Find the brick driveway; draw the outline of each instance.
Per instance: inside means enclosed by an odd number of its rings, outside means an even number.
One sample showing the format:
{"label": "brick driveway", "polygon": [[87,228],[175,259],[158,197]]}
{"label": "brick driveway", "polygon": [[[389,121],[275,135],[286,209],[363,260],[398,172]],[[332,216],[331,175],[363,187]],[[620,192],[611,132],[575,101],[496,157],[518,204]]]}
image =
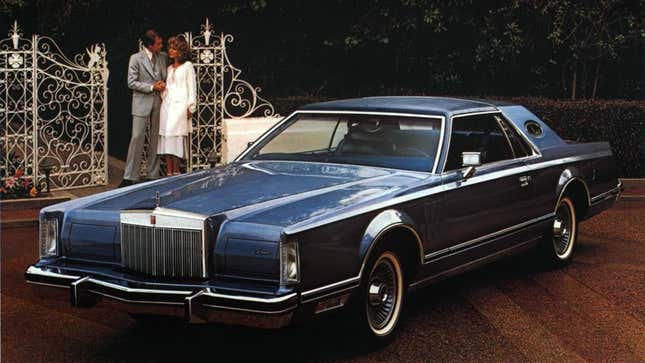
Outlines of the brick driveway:
{"label": "brick driveway", "polygon": [[341,319],[329,319],[276,332],[214,325],[183,326],[168,322],[167,326],[154,329],[138,327],[127,315],[103,309],[73,310],[61,303],[38,300],[31,296],[22,276],[24,269],[37,258],[37,227],[3,229],[1,239],[1,357],[3,362],[62,361],[191,361],[198,360],[221,361],[239,360],[266,361],[476,361],[598,361],[602,360],[644,362],[645,355],[645,198],[625,198],[613,209],[581,224],[577,254],[573,264],[559,271],[542,271],[531,263],[531,256],[519,256],[449,280],[422,290],[410,296],[406,321],[394,342],[379,352],[365,352],[344,333]]}

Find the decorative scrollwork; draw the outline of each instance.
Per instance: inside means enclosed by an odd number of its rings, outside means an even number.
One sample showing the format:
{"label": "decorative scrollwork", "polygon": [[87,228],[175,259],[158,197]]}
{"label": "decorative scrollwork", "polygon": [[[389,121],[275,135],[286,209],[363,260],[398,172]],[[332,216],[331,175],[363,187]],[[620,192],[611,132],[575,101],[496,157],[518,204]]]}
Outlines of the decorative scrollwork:
{"label": "decorative scrollwork", "polygon": [[[24,169],[26,174],[42,180],[44,173],[39,170],[39,163],[46,161],[52,162],[51,179],[52,189],[62,189],[105,184],[107,180],[107,135],[106,131],[107,113],[107,72],[106,51],[104,44],[94,45],[70,59],[60,49],[54,40],[48,37],[33,35],[31,40],[21,39],[15,22],[9,39],[0,40],[0,67],[5,64],[11,66],[0,77],[0,108],[7,111],[0,113],[1,128],[0,145],[2,152],[2,164],[0,168],[0,177],[4,179],[12,174],[16,168]],[[8,160],[11,153],[13,160]]]}
{"label": "decorative scrollwork", "polygon": [[197,110],[193,119],[193,132],[191,136],[191,143],[189,163],[189,168],[193,170],[210,167],[213,155],[221,160],[221,155],[223,138],[222,131],[222,123],[224,118],[243,118],[255,115],[267,116],[278,116],[270,102],[258,95],[261,89],[240,78],[242,71],[231,64],[226,51],[226,43],[233,43],[234,37],[230,34],[221,33],[214,36],[212,25],[207,18],[205,22],[201,27],[201,33],[196,36],[189,32],[187,38],[191,45],[197,78]]}

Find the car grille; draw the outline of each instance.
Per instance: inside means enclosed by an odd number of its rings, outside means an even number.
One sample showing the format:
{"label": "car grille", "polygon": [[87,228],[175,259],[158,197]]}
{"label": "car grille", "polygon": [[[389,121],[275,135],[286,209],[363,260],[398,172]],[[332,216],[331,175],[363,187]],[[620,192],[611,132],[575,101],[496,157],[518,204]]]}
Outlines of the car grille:
{"label": "car grille", "polygon": [[206,263],[202,231],[198,230],[145,226],[121,223],[121,249],[123,266],[131,270],[159,277],[206,277]]}

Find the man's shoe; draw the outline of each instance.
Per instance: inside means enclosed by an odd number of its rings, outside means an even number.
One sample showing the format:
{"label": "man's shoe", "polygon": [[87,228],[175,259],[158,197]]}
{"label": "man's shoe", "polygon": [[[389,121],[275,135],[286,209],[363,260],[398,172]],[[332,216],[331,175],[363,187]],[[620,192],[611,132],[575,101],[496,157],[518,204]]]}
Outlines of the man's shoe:
{"label": "man's shoe", "polygon": [[125,179],[124,178],[118,186],[118,188],[120,188],[132,185],[135,183],[131,180]]}

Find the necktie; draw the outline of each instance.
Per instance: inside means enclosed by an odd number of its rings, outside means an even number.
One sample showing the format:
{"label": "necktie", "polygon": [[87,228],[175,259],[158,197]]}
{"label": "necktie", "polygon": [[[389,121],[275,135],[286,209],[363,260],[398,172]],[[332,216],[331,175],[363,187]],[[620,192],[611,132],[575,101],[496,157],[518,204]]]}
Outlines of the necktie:
{"label": "necktie", "polygon": [[153,52],[151,59],[152,64],[153,68],[153,71],[156,70],[156,56]]}

